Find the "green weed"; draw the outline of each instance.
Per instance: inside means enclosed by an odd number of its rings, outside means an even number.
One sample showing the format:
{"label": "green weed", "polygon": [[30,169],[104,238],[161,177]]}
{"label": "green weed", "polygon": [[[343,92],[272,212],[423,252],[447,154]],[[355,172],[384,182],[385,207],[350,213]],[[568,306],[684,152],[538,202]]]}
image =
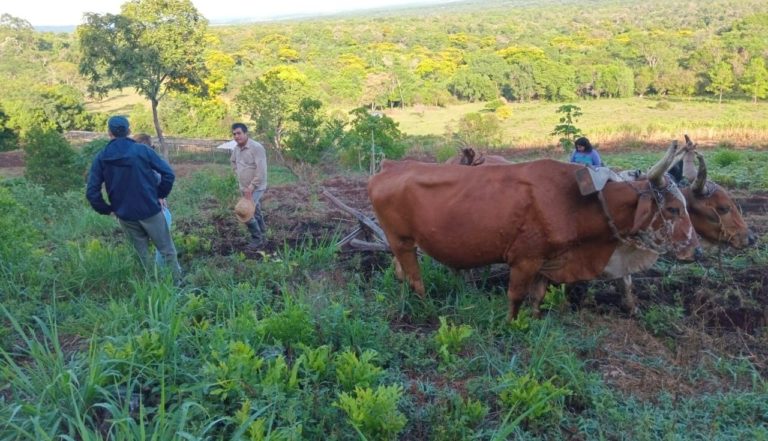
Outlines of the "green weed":
{"label": "green weed", "polygon": [[448,322],[446,317],[439,316],[440,326],[435,335],[435,340],[438,346],[438,353],[445,363],[451,363],[459,352],[463,349],[467,339],[472,335],[473,331],[471,326],[467,325],[454,325]]}
{"label": "green weed", "polygon": [[340,393],[338,400],[334,404],[346,413],[350,423],[366,439],[387,440],[396,439],[397,434],[401,431],[407,422],[406,417],[396,409],[404,389],[399,384],[391,386],[379,386],[375,390],[368,387],[355,387],[354,394]]}
{"label": "green weed", "polygon": [[373,362],[377,357],[376,351],[370,350],[366,350],[362,352],[359,358],[355,352],[351,350],[346,350],[337,354],[334,361],[336,368],[336,378],[339,385],[345,390],[352,390],[358,387],[369,387],[376,383],[381,376],[383,369],[375,365]]}

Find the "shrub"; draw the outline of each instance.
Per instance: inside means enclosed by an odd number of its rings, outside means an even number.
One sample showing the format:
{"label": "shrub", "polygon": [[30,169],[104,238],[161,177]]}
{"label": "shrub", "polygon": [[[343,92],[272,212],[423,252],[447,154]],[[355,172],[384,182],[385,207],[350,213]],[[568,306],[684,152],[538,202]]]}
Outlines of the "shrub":
{"label": "shrub", "polygon": [[721,149],[716,151],[715,151],[711,157],[711,160],[716,164],[721,167],[726,167],[730,165],[742,161],[742,156],[740,152],[732,150]]}
{"label": "shrub", "polygon": [[345,411],[351,424],[367,439],[383,440],[394,439],[407,422],[406,417],[397,410],[397,403],[403,394],[403,387],[398,385],[380,386],[376,389],[356,387],[353,395],[342,392],[334,405]]}
{"label": "shrub", "polygon": [[461,118],[458,123],[458,127],[455,133],[449,133],[449,137],[453,138],[461,146],[495,147],[499,147],[503,141],[503,131],[498,116],[494,113],[468,113]]}
{"label": "shrub", "polygon": [[13,197],[8,189],[0,186],[0,262],[15,262],[24,257],[29,255],[38,239],[38,232],[32,228],[29,219],[29,213],[27,209],[19,204]]}
{"label": "shrub", "polygon": [[104,138],[98,138],[82,146],[79,152],[78,164],[80,169],[84,171],[84,175],[87,175],[93,160],[96,156],[108,143],[110,139]]}
{"label": "shrub", "polygon": [[59,194],[75,188],[82,187],[84,183],[78,160],[77,154],[61,134],[52,130],[43,130],[35,128],[28,135],[26,141],[26,176],[29,181],[42,185],[48,191]]}

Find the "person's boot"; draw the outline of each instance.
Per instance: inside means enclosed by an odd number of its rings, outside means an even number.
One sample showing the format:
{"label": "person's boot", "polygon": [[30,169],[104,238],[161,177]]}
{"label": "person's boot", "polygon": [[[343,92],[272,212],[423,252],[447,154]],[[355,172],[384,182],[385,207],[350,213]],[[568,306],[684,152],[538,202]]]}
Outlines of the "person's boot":
{"label": "person's boot", "polygon": [[258,223],[256,219],[252,219],[247,223],[245,224],[247,228],[251,235],[251,240],[248,245],[248,248],[257,248],[263,244],[263,235]]}
{"label": "person's boot", "polygon": [[266,235],[266,226],[262,214],[257,212],[257,213],[254,217],[258,224],[260,230],[262,234],[262,236]]}

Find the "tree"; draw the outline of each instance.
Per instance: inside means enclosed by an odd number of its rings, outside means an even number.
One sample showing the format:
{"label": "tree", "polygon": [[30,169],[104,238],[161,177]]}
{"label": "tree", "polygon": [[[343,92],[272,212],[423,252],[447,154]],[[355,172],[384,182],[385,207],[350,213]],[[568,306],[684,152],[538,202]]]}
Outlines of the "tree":
{"label": "tree", "polygon": [[397,159],[404,154],[406,147],[402,141],[403,136],[398,127],[398,123],[388,116],[377,113],[370,113],[368,107],[359,107],[349,112],[352,117],[351,128],[342,141],[343,157],[349,165],[357,163],[360,170],[367,166],[372,175],[380,161],[384,158]]}
{"label": "tree", "polygon": [[11,128],[7,126],[8,120],[9,118],[0,106],[0,152],[5,151],[16,149],[18,146],[18,134]]}
{"label": "tree", "polygon": [[724,91],[731,90],[734,84],[734,76],[730,65],[725,62],[718,62],[708,74],[710,83],[705,89],[706,91],[718,94],[720,104],[722,101],[722,96]]}
{"label": "tree", "polygon": [[286,140],[286,145],[288,148],[288,155],[298,160],[311,163],[315,163],[319,161],[322,155],[324,147],[321,143],[321,129],[325,122],[321,112],[322,106],[322,102],[311,98],[305,98],[300,101],[298,110],[291,115],[290,119],[296,123],[296,129],[290,132]]}
{"label": "tree", "polygon": [[263,134],[271,139],[274,147],[278,150],[282,149],[282,138],[286,130],[286,126],[290,121],[289,116],[299,109],[299,102],[307,95],[306,86],[307,80],[306,76],[293,66],[279,66],[269,70],[257,79],[246,84],[235,99],[237,104],[242,112],[250,115],[250,117],[256,124],[257,131]]}
{"label": "tree", "polygon": [[487,76],[472,71],[465,67],[458,70],[451,79],[448,84],[449,89],[453,95],[460,99],[465,99],[471,102],[492,100],[498,96],[498,90],[494,82]]}
{"label": "tree", "polygon": [[561,106],[560,106],[556,112],[565,114],[559,118],[560,125],[559,123],[550,134],[554,136],[560,135],[559,141],[567,153],[574,147],[574,142],[577,137],[582,135],[582,131],[574,125],[582,114],[580,107],[570,104],[566,104]]}
{"label": "tree", "polygon": [[463,147],[471,146],[476,147],[488,147],[492,148],[500,146],[503,141],[503,129],[497,116],[493,113],[482,113],[473,112],[465,115],[458,121],[458,128],[456,132],[448,134]]}
{"label": "tree", "polygon": [[757,103],[758,98],[766,98],[768,95],[768,70],[762,57],[758,56],[751,59],[741,79],[741,89],[752,96],[753,102]]}
{"label": "tree", "polygon": [[190,0],[131,0],[123,5],[119,15],[86,13],[86,23],[78,27],[77,32],[81,50],[80,73],[90,80],[89,91],[103,95],[110,90],[132,87],[141,95],[150,101],[155,129],[164,157],[168,152],[164,140],[157,109],[161,100],[171,91],[206,93],[204,79],[207,73],[204,56],[207,20],[199,14]]}

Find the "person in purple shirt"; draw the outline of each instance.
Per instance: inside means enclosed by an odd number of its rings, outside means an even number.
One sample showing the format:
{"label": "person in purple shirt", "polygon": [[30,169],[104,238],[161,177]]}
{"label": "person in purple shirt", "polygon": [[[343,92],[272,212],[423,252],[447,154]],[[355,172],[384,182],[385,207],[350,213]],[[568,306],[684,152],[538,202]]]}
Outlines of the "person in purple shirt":
{"label": "person in purple shirt", "polygon": [[595,167],[603,166],[601,158],[597,152],[592,146],[589,140],[585,137],[580,137],[574,142],[575,149],[570,158],[570,162],[582,164]]}

